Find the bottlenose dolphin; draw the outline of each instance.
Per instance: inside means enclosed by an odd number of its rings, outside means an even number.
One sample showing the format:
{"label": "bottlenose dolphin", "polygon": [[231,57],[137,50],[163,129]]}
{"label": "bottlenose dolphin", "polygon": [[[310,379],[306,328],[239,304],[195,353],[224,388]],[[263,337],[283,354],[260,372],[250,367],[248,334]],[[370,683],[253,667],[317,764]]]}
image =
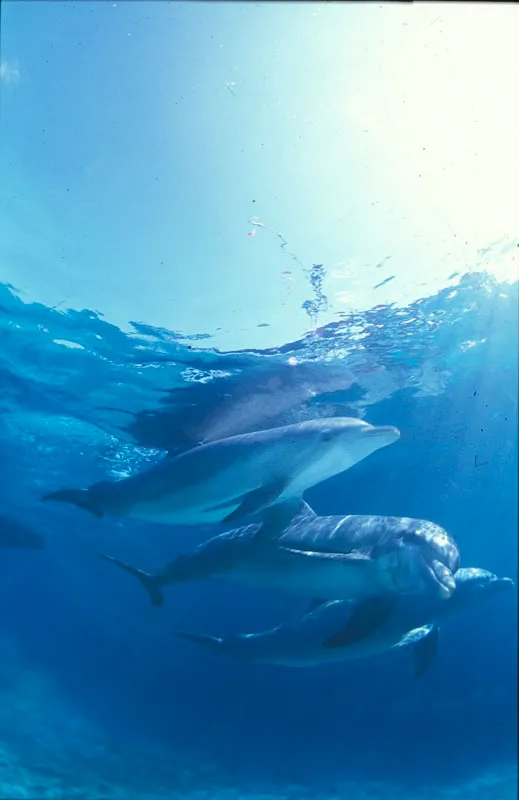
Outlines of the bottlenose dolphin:
{"label": "bottlenose dolphin", "polygon": [[348,620],[353,620],[355,603],[351,601],[331,601],[297,619],[261,633],[232,635],[225,637],[208,636],[182,631],[173,631],[176,636],[199,643],[217,651],[244,659],[248,662],[296,667],[308,667],[322,664],[370,657],[406,645],[414,645],[414,678],[423,675],[433,663],[438,651],[439,635],[438,623],[447,617],[491,598],[514,585],[510,578],[499,578],[491,572],[476,568],[461,568],[455,574],[456,590],[448,600],[443,601],[427,593],[419,595],[401,594],[393,611],[380,628],[368,637],[360,636],[355,622],[352,627],[348,643],[335,642],[337,631],[347,629]]}
{"label": "bottlenose dolphin", "polygon": [[0,515],[0,547],[5,548],[28,549],[43,549],[45,545],[45,541],[41,535],[24,524],[10,517],[4,515]]}
{"label": "bottlenose dolphin", "polygon": [[355,515],[319,517],[303,502],[303,510],[275,540],[258,538],[261,525],[251,525],[224,533],[201,544],[193,553],[181,555],[156,574],[150,574],[109,556],[102,556],[137,577],[155,605],[163,605],[162,588],[173,583],[212,578],[223,579],[245,584],[277,589],[312,598],[311,608],[331,599],[352,599],[360,601],[354,610],[363,630],[374,629],[392,612],[398,592],[429,592],[441,598],[449,598],[455,588],[453,574],[459,567],[459,553],[456,544],[443,528],[429,521],[409,518]]}
{"label": "bottlenose dolphin", "polygon": [[[393,426],[373,426],[359,419],[338,417],[304,422],[277,428],[239,435],[200,445],[176,457],[167,457],[158,464],[135,476],[114,482],[99,482],[86,489],[64,489],[45,495],[42,500],[56,500],[72,503],[100,517],[106,514],[162,523],[194,526],[207,523],[230,523],[240,521],[274,506],[278,507],[269,522],[269,536],[279,533],[295,514],[305,490],[351,467],[375,451],[396,441],[400,434]],[[264,523],[262,533],[268,528]]]}

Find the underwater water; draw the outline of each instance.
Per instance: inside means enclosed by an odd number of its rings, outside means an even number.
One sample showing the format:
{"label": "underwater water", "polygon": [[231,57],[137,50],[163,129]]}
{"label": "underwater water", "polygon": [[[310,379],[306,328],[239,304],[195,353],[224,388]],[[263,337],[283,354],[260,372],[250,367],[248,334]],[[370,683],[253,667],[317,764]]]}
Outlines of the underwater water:
{"label": "underwater water", "polygon": [[[430,107],[416,88],[386,91],[385,74],[400,87],[428,37],[447,65],[457,47],[468,65],[484,62],[469,43],[486,43],[492,24],[507,28],[498,53],[515,52],[517,16],[501,20],[432,6],[422,12],[341,4],[68,3],[2,4],[0,274],[0,798],[184,798],[188,800],[511,800],[517,796],[517,587],[441,622],[439,652],[427,674],[414,679],[411,646],[367,658],[303,669],[247,662],[175,637],[175,629],[220,637],[263,631],[304,614],[309,598],[225,581],[189,581],[164,588],[164,607],[154,607],[136,580],[99,557],[104,553],[152,573],[223,530],[219,525],[177,526],[107,515],[98,518],[70,504],[41,501],[48,492],[126,478],[210,440],[313,420],[347,416],[400,429],[400,440],[304,492],[305,499],[318,516],[355,514],[421,518],[441,525],[458,544],[462,567],[477,567],[517,582],[519,297],[516,183],[517,158],[500,171],[507,139],[484,139],[455,83],[467,86],[467,72],[454,73],[445,108],[447,134],[426,124],[405,139],[410,121]],[[482,78],[472,102],[502,101]],[[472,184],[466,130],[483,166]],[[337,97],[357,100],[343,118]],[[367,113],[361,100],[376,96],[375,111]],[[437,152],[422,163],[423,142]]]}
{"label": "underwater water", "polygon": [[[445,623],[438,659],[428,675],[414,682],[406,650],[363,661],[300,670],[240,663],[173,638],[173,628],[220,634],[260,631],[304,610],[305,600],[221,582],[201,582],[166,588],[164,608],[155,609],[135,582],[98,558],[105,551],[151,571],[214,533],[212,527],[179,530],[132,520],[96,519],[74,507],[41,503],[42,493],[64,483],[85,487],[94,480],[132,475],[183,442],[193,394],[198,418],[213,423],[215,407],[224,421],[229,392],[238,407],[226,420],[243,430],[259,401],[263,410],[290,386],[296,398],[281,420],[329,414],[330,404],[376,423],[390,421],[401,429],[401,440],[305,495],[317,514],[361,513],[425,517],[444,526],[459,544],[463,565],[478,566],[517,580],[517,286],[503,285],[478,274],[398,315],[382,308],[354,322],[368,334],[361,347],[348,318],[277,351],[219,353],[181,345],[163,329],[125,334],[93,314],[58,311],[22,301],[6,286],[2,287],[1,495],[3,512],[45,536],[45,550],[4,550],[2,557],[2,796],[124,796],[274,796],[391,797],[396,790],[413,797],[512,798],[516,779],[516,600],[507,594]],[[301,408],[297,391],[299,362],[307,370],[303,381],[322,379],[320,352],[331,340],[349,356],[328,360],[324,369],[355,376],[349,388],[315,396]],[[244,385],[249,403],[246,419],[239,411]]]}

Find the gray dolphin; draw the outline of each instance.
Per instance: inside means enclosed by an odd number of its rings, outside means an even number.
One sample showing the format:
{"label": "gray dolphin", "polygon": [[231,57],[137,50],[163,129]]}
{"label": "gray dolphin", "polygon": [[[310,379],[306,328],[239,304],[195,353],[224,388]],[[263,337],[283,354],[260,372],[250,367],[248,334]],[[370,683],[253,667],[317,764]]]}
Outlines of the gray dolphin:
{"label": "gray dolphin", "polygon": [[[294,620],[261,633],[232,635],[225,637],[208,636],[182,631],[173,631],[176,636],[199,643],[217,651],[244,659],[249,662],[296,667],[308,667],[322,664],[370,657],[407,645],[414,645],[414,677],[420,677],[430,668],[437,654],[439,639],[438,623],[447,617],[491,598],[514,585],[510,578],[499,578],[491,572],[476,568],[461,568],[455,574],[456,590],[449,599],[444,601],[430,594],[400,595],[394,610],[379,629],[368,637],[359,636],[355,615],[355,603],[350,601],[332,601]],[[353,622],[348,641],[336,642],[337,631],[347,630],[348,619]]]}
{"label": "gray dolphin", "polygon": [[303,510],[276,540],[257,539],[261,525],[251,525],[221,534],[201,544],[193,553],[180,556],[156,574],[150,574],[109,556],[102,556],[138,578],[155,605],[163,605],[162,587],[176,582],[216,578],[252,585],[283,590],[312,598],[311,608],[330,599],[339,600],[348,599],[360,601],[355,611],[365,635],[377,628],[391,612],[396,602],[396,594],[404,592],[429,592],[441,598],[448,598],[456,588],[453,573],[459,568],[459,553],[456,544],[443,528],[429,521],[408,518],[360,515],[319,517],[303,502]]}
{"label": "gray dolphin", "polygon": [[99,482],[86,489],[64,489],[45,495],[42,500],[56,500],[72,503],[100,517],[106,514],[162,523],[194,526],[206,523],[236,522],[276,505],[279,517],[275,513],[269,521],[269,536],[280,532],[296,512],[304,492],[311,487],[351,467],[375,451],[396,441],[400,434],[393,426],[373,426],[359,419],[343,417],[308,421],[282,427],[234,436],[198,446],[175,457],[167,457],[157,465],[135,476],[114,482]]}

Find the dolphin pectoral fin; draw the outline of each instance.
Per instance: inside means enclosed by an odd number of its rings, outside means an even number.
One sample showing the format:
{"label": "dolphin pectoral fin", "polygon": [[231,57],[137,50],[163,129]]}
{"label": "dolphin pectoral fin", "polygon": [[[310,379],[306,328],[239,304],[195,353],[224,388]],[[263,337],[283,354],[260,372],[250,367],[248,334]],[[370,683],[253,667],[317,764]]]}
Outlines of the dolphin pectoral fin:
{"label": "dolphin pectoral fin", "polygon": [[386,594],[371,598],[356,605],[346,626],[336,634],[326,640],[322,645],[326,648],[344,647],[358,642],[369,637],[385,622],[392,612],[397,602],[396,596],[392,594]]}
{"label": "dolphin pectoral fin", "polygon": [[103,511],[96,502],[89,490],[83,489],[62,489],[42,496],[41,499],[44,502],[51,500],[70,503],[92,514],[98,518],[103,517]]}
{"label": "dolphin pectoral fin", "polygon": [[438,560],[433,560],[429,568],[433,576],[437,583],[437,587],[439,595],[442,599],[450,599],[456,588],[456,583],[452,572],[448,567]]}
{"label": "dolphin pectoral fin", "polygon": [[343,562],[344,564],[362,567],[372,563],[372,559],[369,555],[359,552],[353,551],[349,553],[340,553],[313,551],[279,546],[279,550],[303,557],[308,558],[313,558],[317,560]]}
{"label": "dolphin pectoral fin", "polygon": [[101,554],[101,558],[110,562],[114,563],[122,569],[138,578],[142,586],[146,590],[151,600],[153,606],[162,606],[164,602],[164,598],[156,576],[145,572],[115,558],[105,554]]}
{"label": "dolphin pectoral fin", "polygon": [[413,677],[416,679],[422,677],[431,667],[437,657],[439,646],[439,629],[437,625],[433,625],[429,633],[414,644],[414,666]]}
{"label": "dolphin pectoral fin", "polygon": [[[238,504],[237,508],[224,518],[223,523],[232,523],[240,521],[259,512],[266,507],[270,505],[281,495],[287,484],[286,479],[278,479],[257,488],[219,507],[229,506]],[[219,508],[217,506],[208,510],[213,510]]]}

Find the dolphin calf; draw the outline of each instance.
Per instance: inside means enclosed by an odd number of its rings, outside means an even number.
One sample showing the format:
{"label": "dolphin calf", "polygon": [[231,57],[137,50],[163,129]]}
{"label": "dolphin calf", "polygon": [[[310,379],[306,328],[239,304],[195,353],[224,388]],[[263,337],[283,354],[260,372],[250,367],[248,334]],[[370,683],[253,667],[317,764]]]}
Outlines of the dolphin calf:
{"label": "dolphin calf", "polygon": [[353,620],[355,603],[351,601],[331,601],[297,619],[261,633],[232,635],[225,637],[208,636],[184,631],[173,631],[176,636],[198,643],[222,653],[237,657],[249,662],[296,667],[309,667],[323,664],[370,657],[407,645],[414,646],[414,676],[419,677],[427,672],[437,656],[439,637],[439,621],[490,598],[515,585],[510,578],[499,578],[491,572],[476,568],[461,568],[455,574],[456,590],[449,599],[444,601],[430,594],[414,595],[408,594],[400,595],[393,611],[380,628],[369,636],[358,636],[357,624],[353,623],[348,641],[336,641],[336,631],[348,630],[348,620]]}
{"label": "dolphin calf", "polygon": [[[295,514],[304,492],[311,487],[351,467],[377,450],[398,440],[399,430],[391,426],[373,426],[359,419],[337,417],[299,423],[282,427],[234,436],[201,445],[174,457],[167,457],[151,468],[132,477],[113,482],[99,482],[86,489],[62,489],[46,495],[41,499],[62,501],[74,504],[99,517],[110,515],[162,523],[193,526],[208,523],[235,523],[277,505],[276,511],[269,520],[269,536],[279,533]],[[268,527],[264,520],[262,536]]]}
{"label": "dolphin calf", "polygon": [[366,635],[377,628],[392,611],[398,593],[413,592],[430,592],[434,597],[449,598],[455,588],[453,573],[459,568],[459,552],[455,543],[443,528],[429,521],[409,518],[352,515],[319,517],[303,502],[303,510],[275,540],[258,540],[257,533],[261,525],[251,525],[224,533],[203,543],[190,554],[181,555],[159,572],[150,574],[109,556],[103,556],[139,579],[155,606],[163,604],[162,588],[176,582],[215,578],[251,585],[277,589],[312,598],[312,608],[328,600],[352,599],[360,601],[354,610]]}
{"label": "dolphin calf", "polygon": [[0,515],[0,548],[33,549],[43,549],[45,545],[45,541],[41,535],[24,524],[10,517],[4,515]]}

